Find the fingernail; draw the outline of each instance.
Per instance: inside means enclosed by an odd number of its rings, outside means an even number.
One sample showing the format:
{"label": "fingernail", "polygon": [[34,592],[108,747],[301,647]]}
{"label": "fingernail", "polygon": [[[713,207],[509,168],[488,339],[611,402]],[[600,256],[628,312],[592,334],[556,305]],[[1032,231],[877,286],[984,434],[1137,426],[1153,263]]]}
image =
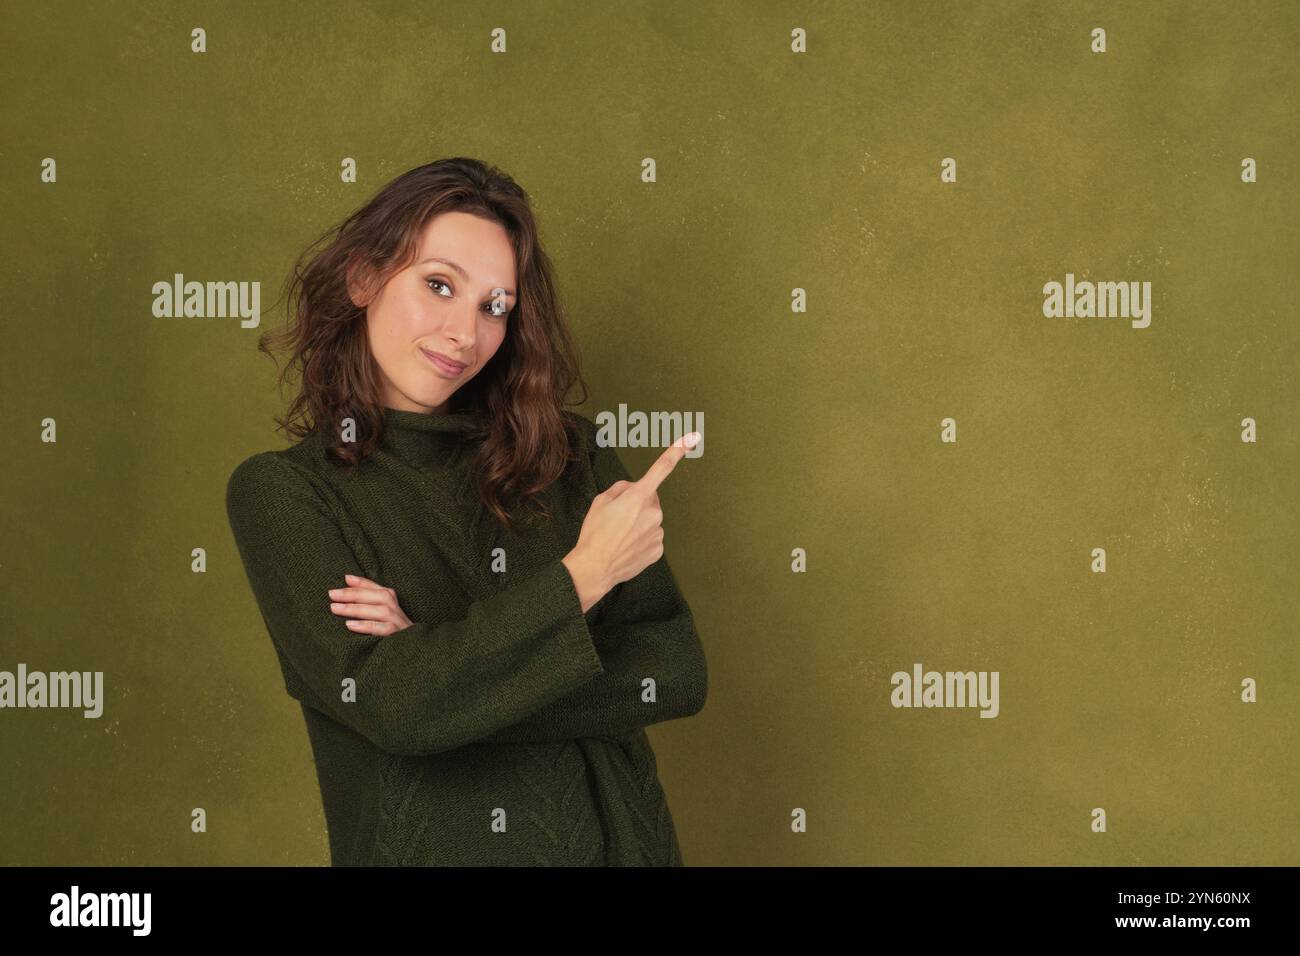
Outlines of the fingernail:
{"label": "fingernail", "polygon": [[693,448],[698,442],[700,436],[698,432],[692,432],[685,436],[683,443],[684,447],[689,448]]}

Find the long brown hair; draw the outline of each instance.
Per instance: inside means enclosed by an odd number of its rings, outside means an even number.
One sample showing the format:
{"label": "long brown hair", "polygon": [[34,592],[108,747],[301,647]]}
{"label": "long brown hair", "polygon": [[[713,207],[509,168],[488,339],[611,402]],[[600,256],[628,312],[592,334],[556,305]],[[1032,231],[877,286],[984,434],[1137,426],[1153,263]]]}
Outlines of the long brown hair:
{"label": "long brown hair", "polygon": [[[472,435],[480,439],[474,481],[481,501],[504,526],[512,525],[509,501],[536,505],[536,495],[557,480],[575,457],[576,425],[561,412],[575,382],[588,399],[577,348],[571,337],[526,192],[501,170],[470,157],[443,158],[410,170],[385,185],[365,205],[320,236],[299,255],[283,292],[288,303],[286,327],[260,336],[259,351],[291,350],[290,358],[278,377],[281,387],[291,369],[300,372],[300,386],[279,425],[293,440],[301,439],[319,429],[327,442],[327,458],[353,469],[377,447],[385,421],[376,366],[366,336],[365,309],[354,305],[346,287],[349,273],[366,276],[376,289],[415,260],[421,232],[432,218],[450,210],[468,213],[499,223],[509,235],[515,253],[518,294],[501,347],[485,367],[450,397],[449,410],[474,412]],[[356,443],[340,442],[335,425],[348,416],[356,420]]]}

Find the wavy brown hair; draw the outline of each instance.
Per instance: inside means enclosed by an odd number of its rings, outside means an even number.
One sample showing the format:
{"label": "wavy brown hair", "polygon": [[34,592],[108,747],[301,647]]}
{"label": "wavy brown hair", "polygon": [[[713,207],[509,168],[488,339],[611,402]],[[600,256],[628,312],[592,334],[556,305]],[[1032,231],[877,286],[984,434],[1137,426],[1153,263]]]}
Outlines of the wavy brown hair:
{"label": "wavy brown hair", "polygon": [[[290,372],[298,373],[299,387],[278,427],[296,441],[319,429],[326,441],[326,456],[343,467],[354,468],[377,448],[385,419],[377,367],[368,345],[365,309],[354,305],[347,288],[349,274],[375,289],[414,261],[421,232],[433,217],[454,210],[500,223],[514,247],[518,294],[501,347],[483,369],[450,397],[448,410],[473,412],[470,436],[480,440],[474,467],[476,489],[483,504],[503,525],[512,526],[511,508],[522,503],[548,516],[536,496],[559,478],[576,455],[576,422],[562,413],[570,390],[576,383],[587,400],[577,347],[572,340],[527,194],[509,175],[476,159],[455,156],[414,168],[388,183],[358,210],[327,230],[300,254],[282,293],[288,304],[285,328],[262,334],[257,348],[262,352],[287,351],[291,354],[279,377],[281,389]],[[356,443],[341,442],[333,425],[350,416],[356,422]]]}

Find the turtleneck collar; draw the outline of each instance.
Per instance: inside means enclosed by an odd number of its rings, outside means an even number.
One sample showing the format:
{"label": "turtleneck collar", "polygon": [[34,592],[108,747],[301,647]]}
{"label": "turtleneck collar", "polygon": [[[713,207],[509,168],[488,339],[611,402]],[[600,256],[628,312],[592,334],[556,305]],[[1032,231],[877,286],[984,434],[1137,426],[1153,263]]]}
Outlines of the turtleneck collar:
{"label": "turtleneck collar", "polygon": [[476,421],[476,413],[468,410],[432,414],[384,407],[384,431],[379,445],[407,462],[418,467],[438,461],[448,461],[449,445],[457,445]]}

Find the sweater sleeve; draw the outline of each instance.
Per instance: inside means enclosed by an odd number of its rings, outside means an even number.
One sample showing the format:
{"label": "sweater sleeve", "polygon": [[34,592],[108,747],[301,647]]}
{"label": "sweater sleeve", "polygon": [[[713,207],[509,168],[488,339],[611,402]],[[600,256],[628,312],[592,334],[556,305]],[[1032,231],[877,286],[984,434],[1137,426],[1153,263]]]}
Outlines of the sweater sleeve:
{"label": "sweater sleeve", "polygon": [[[400,755],[434,754],[459,747],[511,724],[604,673],[570,573],[558,559],[516,585],[470,606],[463,619],[414,625],[386,636],[357,633],[329,608],[328,589],[346,586],[344,573],[365,574],[337,522],[309,479],[273,452],[261,452],[242,462],[229,477],[226,496],[228,517],[249,582],[280,661],[289,694],[353,729],[383,750]],[[354,694],[345,692],[344,681],[355,680]]]}
{"label": "sweater sleeve", "polygon": [[[605,672],[517,722],[483,738],[488,742],[535,742],[630,733],[648,725],[697,714],[704,706],[708,686],[707,665],[704,651],[690,611],[666,559],[662,557],[633,578],[616,586],[602,603],[603,608],[593,608],[589,627]],[[598,492],[630,476],[614,449],[594,445],[592,464]],[[653,680],[653,700],[648,691],[647,677]]]}

